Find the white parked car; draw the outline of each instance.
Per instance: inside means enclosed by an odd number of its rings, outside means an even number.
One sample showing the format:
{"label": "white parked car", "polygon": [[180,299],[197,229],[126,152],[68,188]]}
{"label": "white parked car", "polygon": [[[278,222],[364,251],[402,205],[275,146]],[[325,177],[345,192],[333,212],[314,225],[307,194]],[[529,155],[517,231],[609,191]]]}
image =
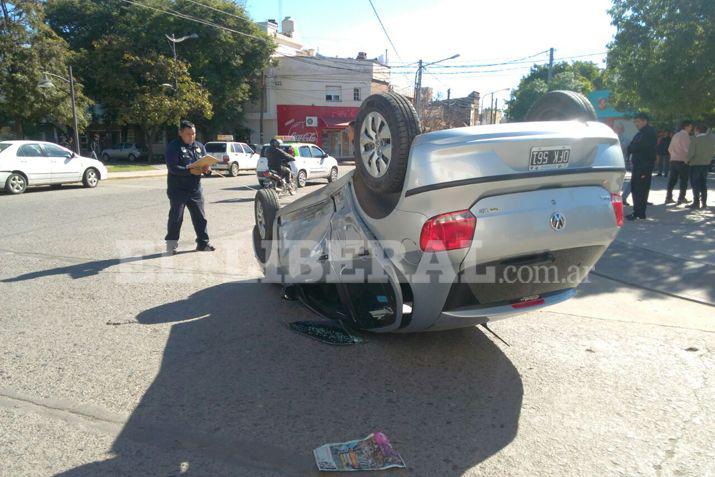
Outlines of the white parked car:
{"label": "white parked car", "polygon": [[65,183],[82,182],[86,187],[93,188],[97,186],[100,180],[105,180],[108,176],[107,168],[100,161],[80,156],[70,150],[53,143],[38,141],[2,141],[0,145],[0,185],[4,186],[5,191],[12,194],[19,194],[24,192],[28,186],[43,185],[56,185]]}
{"label": "white parked car", "polygon": [[232,177],[238,176],[240,170],[256,170],[259,157],[251,147],[244,143],[223,141],[212,141],[206,143],[205,146],[207,153],[215,157],[221,162],[215,164],[210,168],[213,170],[227,170]]}
{"label": "white parked car", "polygon": [[[305,187],[307,180],[320,179],[327,179],[329,183],[335,181],[338,177],[338,164],[336,159],[325,152],[316,145],[306,143],[290,142],[284,142],[282,147],[287,152],[295,157],[294,164],[295,168],[296,180],[298,187]],[[267,144],[263,146],[256,170],[259,183],[264,187],[268,181],[265,177],[265,174],[268,170],[268,163],[265,152],[270,145]]]}

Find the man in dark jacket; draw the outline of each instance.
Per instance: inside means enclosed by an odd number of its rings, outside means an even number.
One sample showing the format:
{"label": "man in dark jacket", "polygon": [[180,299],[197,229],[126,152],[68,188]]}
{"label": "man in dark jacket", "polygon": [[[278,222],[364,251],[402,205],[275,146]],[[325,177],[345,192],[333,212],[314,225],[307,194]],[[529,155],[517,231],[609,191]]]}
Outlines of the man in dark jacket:
{"label": "man in dark jacket", "polygon": [[655,129],[648,124],[649,119],[647,115],[643,113],[639,113],[635,118],[634,122],[639,131],[633,139],[628,147],[628,153],[631,154],[633,164],[631,182],[632,193],[634,202],[634,211],[626,217],[628,220],[645,219],[648,195],[650,190],[652,174],[656,158],[656,150],[657,134]]}
{"label": "man in dark jacket", "polygon": [[288,164],[296,159],[281,149],[282,142],[275,138],[270,140],[270,145],[265,152],[269,169],[277,173],[287,182],[289,182],[291,170]]}
{"label": "man in dark jacket", "polygon": [[194,228],[196,233],[197,251],[214,251],[215,249],[209,242],[207,231],[207,221],[205,216],[203,192],[200,181],[202,174],[209,169],[204,170],[188,167],[206,154],[204,146],[199,142],[195,141],[196,132],[193,123],[186,121],[182,121],[180,126],[179,137],[170,142],[166,147],[165,156],[168,171],[167,182],[167,195],[170,201],[166,240],[166,254],[176,254],[185,207],[189,209]]}

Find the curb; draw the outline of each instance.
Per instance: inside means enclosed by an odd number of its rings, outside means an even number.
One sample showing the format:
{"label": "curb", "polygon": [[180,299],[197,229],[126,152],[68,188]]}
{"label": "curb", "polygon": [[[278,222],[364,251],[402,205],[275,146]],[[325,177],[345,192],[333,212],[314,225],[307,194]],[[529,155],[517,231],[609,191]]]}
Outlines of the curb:
{"label": "curb", "polygon": [[119,180],[140,178],[157,177],[163,177],[167,175],[167,171],[139,171],[135,172],[109,172],[109,176],[106,180]]}

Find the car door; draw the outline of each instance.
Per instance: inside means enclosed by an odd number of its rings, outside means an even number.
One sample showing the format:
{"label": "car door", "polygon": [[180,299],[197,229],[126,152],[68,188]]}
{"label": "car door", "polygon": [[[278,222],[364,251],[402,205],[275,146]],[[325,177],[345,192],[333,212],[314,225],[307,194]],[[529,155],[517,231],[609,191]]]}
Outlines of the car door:
{"label": "car door", "polygon": [[241,147],[242,147],[245,158],[246,166],[247,169],[254,169],[257,167],[257,163],[258,157],[248,145],[241,143]]}
{"label": "car door", "polygon": [[51,160],[52,168],[52,182],[76,182],[81,180],[83,171],[80,157],[74,155],[71,151],[54,144],[46,143],[42,145],[45,155]]}
{"label": "car door", "polygon": [[228,143],[228,148],[229,154],[231,158],[231,162],[237,161],[239,165],[239,168],[243,170],[248,168],[247,162],[242,149],[239,143]]}
{"label": "car door", "polygon": [[371,329],[375,331],[395,331],[403,325],[404,300],[395,268],[379,242],[357,212],[352,193],[348,187],[344,187],[333,194],[334,211],[330,218],[330,237],[327,258],[330,268],[337,276],[337,289],[340,299],[353,321],[362,329]]}
{"label": "car door", "polygon": [[329,168],[326,160],[325,159],[326,153],[317,146],[310,146],[311,151],[311,155],[313,156],[316,166],[316,175],[321,176],[328,176],[329,172]]}
{"label": "car door", "polygon": [[306,145],[298,146],[298,153],[301,161],[301,165],[299,165],[299,169],[304,169],[308,173],[308,177],[313,177],[316,173],[316,166],[317,164],[310,151],[310,147]]}
{"label": "car door", "polygon": [[52,182],[52,159],[47,157],[39,143],[27,143],[20,146],[16,152],[17,160],[20,171],[24,173],[28,179],[28,183],[32,185],[43,184],[47,184]]}

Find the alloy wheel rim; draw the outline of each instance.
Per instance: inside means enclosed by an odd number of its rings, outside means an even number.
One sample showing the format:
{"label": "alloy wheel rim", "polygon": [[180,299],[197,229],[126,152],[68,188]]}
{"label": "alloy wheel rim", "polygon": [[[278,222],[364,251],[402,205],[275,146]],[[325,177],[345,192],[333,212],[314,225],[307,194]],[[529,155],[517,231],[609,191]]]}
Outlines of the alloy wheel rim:
{"label": "alloy wheel rim", "polygon": [[261,202],[256,202],[256,222],[259,229],[259,232],[261,239],[265,239],[266,229],[264,214],[263,208]]}
{"label": "alloy wheel rim", "polygon": [[25,181],[19,176],[14,176],[10,179],[10,183],[11,189],[15,192],[20,192],[24,189],[25,185]]}
{"label": "alloy wheel rim", "polygon": [[362,162],[370,176],[377,178],[384,176],[389,168],[392,153],[391,132],[386,120],[382,114],[375,110],[367,115],[365,119],[362,123],[359,140],[360,144],[360,154]]}
{"label": "alloy wheel rim", "polygon": [[307,179],[305,173],[301,172],[300,174],[299,172],[298,181],[300,186],[303,187],[305,186]]}
{"label": "alloy wheel rim", "polygon": [[98,182],[96,173],[93,171],[89,171],[87,175],[87,183],[93,186],[97,184],[97,182]]}

